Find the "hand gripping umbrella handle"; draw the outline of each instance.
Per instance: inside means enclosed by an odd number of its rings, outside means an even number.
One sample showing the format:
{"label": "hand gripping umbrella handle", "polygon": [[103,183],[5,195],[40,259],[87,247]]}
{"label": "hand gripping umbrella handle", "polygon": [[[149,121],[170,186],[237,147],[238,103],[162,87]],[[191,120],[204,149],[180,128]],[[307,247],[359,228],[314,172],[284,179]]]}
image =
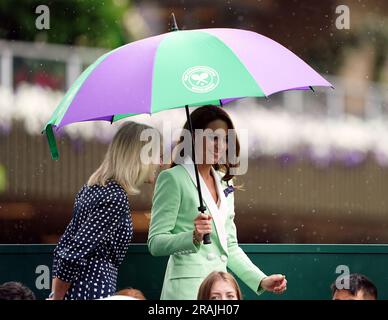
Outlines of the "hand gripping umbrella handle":
{"label": "hand gripping umbrella handle", "polygon": [[[210,235],[211,234],[205,234],[203,237],[203,243],[206,244],[211,244]],[[198,206],[198,210],[202,213],[205,213],[206,208],[205,206],[201,206],[199,208]]]}

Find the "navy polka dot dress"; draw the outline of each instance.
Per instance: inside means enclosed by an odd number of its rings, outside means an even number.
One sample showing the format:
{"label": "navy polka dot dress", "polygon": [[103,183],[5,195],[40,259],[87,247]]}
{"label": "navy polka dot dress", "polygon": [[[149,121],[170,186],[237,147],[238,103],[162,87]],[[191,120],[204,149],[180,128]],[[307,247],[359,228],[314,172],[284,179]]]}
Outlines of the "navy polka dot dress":
{"label": "navy polka dot dress", "polygon": [[53,276],[72,284],[65,296],[64,300],[86,300],[103,298],[115,294],[118,268],[125,256],[133,234],[133,230],[127,194],[117,182],[110,180],[105,187],[97,185],[93,186],[84,185],[76,197],[72,219],[54,251]]}

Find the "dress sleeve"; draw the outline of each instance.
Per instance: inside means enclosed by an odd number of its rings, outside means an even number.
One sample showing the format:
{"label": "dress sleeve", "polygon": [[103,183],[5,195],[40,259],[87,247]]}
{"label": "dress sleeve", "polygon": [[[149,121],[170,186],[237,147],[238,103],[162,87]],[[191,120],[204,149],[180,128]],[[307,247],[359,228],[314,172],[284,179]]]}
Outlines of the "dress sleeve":
{"label": "dress sleeve", "polygon": [[127,199],[126,195],[115,193],[102,198],[84,223],[78,230],[73,237],[71,237],[63,248],[59,248],[56,253],[56,261],[55,276],[60,279],[66,282],[72,282],[77,276],[79,267],[85,265],[87,256],[99,246],[107,236],[116,230],[119,225],[120,220],[128,213],[127,208]]}
{"label": "dress sleeve", "polygon": [[65,245],[69,240],[69,238],[73,236],[74,230],[74,218],[76,214],[78,206],[79,199],[85,188],[86,187],[82,187],[82,188],[78,193],[76,197],[74,202],[72,218],[70,222],[66,228],[57,245],[54,250],[53,258],[52,273],[52,278],[56,277],[57,273],[58,261],[57,256],[57,252],[64,249]]}

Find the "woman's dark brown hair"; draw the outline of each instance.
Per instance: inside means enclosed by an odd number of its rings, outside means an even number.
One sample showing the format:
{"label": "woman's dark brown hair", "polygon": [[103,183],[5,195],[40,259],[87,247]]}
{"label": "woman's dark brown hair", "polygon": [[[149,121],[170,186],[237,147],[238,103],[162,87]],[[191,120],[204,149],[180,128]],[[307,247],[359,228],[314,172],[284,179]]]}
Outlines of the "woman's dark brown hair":
{"label": "woman's dark brown hair", "polygon": [[[205,130],[211,122],[218,120],[222,120],[227,124],[228,130],[235,129],[232,121],[230,117],[221,107],[213,105],[205,105],[193,111],[190,115],[192,123],[194,133],[196,129],[200,129]],[[225,174],[222,179],[226,182],[230,180],[235,176],[230,173],[230,168],[237,168],[240,164],[233,164],[229,162],[229,158],[228,154],[229,150],[226,150],[226,159],[225,164],[214,164],[213,166],[215,170],[222,170]],[[236,157],[239,157],[240,151],[240,146],[238,138],[236,136]],[[189,130],[189,125],[187,120],[183,128],[185,130]],[[179,144],[183,142],[184,138],[183,134],[182,134],[178,143]],[[172,164],[172,167],[176,165],[175,160]],[[181,152],[181,156],[183,156],[183,149]]]}
{"label": "woman's dark brown hair", "polygon": [[242,300],[242,294],[240,289],[236,280],[231,274],[227,272],[217,271],[213,271],[204,279],[198,291],[197,298],[197,300],[210,300],[210,298],[211,290],[215,282],[220,280],[228,282],[233,286],[236,292],[236,296],[238,300]]}

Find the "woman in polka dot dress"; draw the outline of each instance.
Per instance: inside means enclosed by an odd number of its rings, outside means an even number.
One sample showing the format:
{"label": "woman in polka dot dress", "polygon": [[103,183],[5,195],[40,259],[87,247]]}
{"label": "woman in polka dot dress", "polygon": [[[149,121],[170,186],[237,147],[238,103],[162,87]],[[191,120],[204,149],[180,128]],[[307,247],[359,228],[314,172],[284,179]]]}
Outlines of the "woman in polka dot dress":
{"label": "woman in polka dot dress", "polygon": [[[149,142],[140,140],[141,131],[150,127],[132,122],[128,122],[118,131],[110,145],[101,166],[93,173],[87,184],[82,187],[75,200],[72,218],[54,251],[52,292],[50,299],[57,300],[80,300],[99,299],[115,294],[118,268],[125,256],[133,233],[128,197],[139,193],[138,187],[145,182],[154,182],[157,165],[153,164],[146,164],[140,159],[141,149]],[[153,143],[159,143],[158,139],[152,139]],[[151,163],[156,163],[155,158]]]}

